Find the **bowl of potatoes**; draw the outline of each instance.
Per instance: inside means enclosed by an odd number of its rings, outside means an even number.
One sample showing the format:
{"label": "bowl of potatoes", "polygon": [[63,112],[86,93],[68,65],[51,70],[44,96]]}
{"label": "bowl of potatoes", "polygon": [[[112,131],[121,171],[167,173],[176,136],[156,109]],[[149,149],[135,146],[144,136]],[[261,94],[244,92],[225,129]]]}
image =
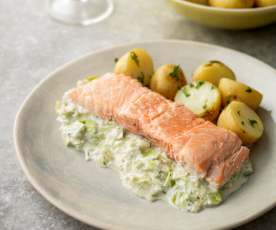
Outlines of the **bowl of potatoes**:
{"label": "bowl of potatoes", "polygon": [[175,10],[189,19],[196,22],[207,26],[225,29],[231,29],[235,30],[248,29],[255,28],[263,26],[276,22],[276,0],[169,0],[169,1]]}

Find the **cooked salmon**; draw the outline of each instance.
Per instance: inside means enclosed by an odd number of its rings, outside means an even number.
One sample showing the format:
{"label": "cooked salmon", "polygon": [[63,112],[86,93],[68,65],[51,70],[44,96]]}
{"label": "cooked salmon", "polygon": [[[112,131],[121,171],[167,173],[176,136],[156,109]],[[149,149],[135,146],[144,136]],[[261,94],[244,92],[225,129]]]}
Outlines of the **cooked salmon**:
{"label": "cooked salmon", "polygon": [[71,90],[68,95],[73,102],[82,106],[93,114],[99,116],[104,119],[112,119],[129,131],[143,136],[162,149],[167,152],[168,156],[172,159],[186,166],[204,177],[211,183],[219,187],[225,184],[233,174],[239,171],[243,164],[249,158],[249,148],[242,146],[241,140],[235,133],[219,127],[208,121],[197,117],[189,110],[185,106],[179,105],[150,90],[142,86],[138,81],[127,76],[111,74],[107,74],[87,84]]}

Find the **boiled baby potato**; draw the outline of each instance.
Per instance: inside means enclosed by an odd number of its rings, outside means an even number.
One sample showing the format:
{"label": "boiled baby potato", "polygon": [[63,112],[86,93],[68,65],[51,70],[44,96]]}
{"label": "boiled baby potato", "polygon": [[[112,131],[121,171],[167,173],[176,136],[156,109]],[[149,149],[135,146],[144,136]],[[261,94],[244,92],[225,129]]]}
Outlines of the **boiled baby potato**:
{"label": "boiled baby potato", "polygon": [[253,109],[256,110],[260,104],[262,99],[262,94],[256,90],[252,88],[247,85],[240,82],[231,80],[232,79],[222,78],[219,84],[219,89],[222,95],[223,105],[226,105],[225,106],[231,102],[231,101],[236,100],[241,101],[245,103]]}
{"label": "boiled baby potato", "polygon": [[154,91],[159,93],[165,97],[172,100],[174,98],[177,91],[179,89],[187,83],[185,76],[183,71],[179,65],[167,64],[158,68],[154,74],[151,80],[150,84],[150,88]]}
{"label": "boiled baby potato", "polygon": [[221,96],[219,91],[217,87],[211,83],[206,81],[195,81],[185,86],[178,91],[175,97],[175,103],[186,105],[185,106],[198,116],[206,119],[212,121],[216,119],[220,111],[221,105]]}
{"label": "boiled baby potato", "polygon": [[257,6],[259,7],[263,7],[268,6],[276,5],[276,0],[257,0],[255,1]]}
{"label": "boiled baby potato", "polygon": [[193,75],[193,80],[199,80],[208,81],[215,85],[217,87],[221,78],[227,78],[235,80],[236,78],[234,72],[227,66],[223,63],[219,61],[214,60],[212,61],[208,61],[210,62],[201,65],[196,69]]}
{"label": "boiled baby potato", "polygon": [[136,48],[131,50],[122,56],[116,63],[114,71],[117,74],[122,74],[134,77],[135,78],[140,81],[143,85],[149,85],[150,81],[152,75],[154,70],[153,66],[153,62],[151,57],[147,52],[146,50],[138,48]]}
{"label": "boiled baby potato", "polygon": [[208,5],[208,0],[187,0],[187,1],[195,3],[204,5]]}
{"label": "boiled baby potato", "polygon": [[259,116],[248,106],[245,103],[237,101],[232,101],[221,113],[218,119],[217,126],[228,129],[236,133],[240,137],[244,144],[251,144],[255,142],[262,136],[264,128],[261,120]]}
{"label": "boiled baby potato", "polygon": [[209,5],[211,6],[223,8],[249,8],[253,7],[254,3],[254,0],[209,0]]}

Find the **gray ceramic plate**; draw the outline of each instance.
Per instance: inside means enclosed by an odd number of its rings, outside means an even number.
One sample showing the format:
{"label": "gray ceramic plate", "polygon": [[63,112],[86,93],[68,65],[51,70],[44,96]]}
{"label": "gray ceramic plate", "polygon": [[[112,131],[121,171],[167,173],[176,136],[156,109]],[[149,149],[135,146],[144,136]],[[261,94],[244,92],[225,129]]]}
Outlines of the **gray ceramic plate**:
{"label": "gray ceramic plate", "polygon": [[[200,43],[177,41],[156,41],[125,45],[90,54],[63,66],[49,76],[35,88],[23,104],[16,118],[14,133],[14,139],[19,161],[30,182],[48,201],[66,213],[88,224],[104,228],[115,229],[149,229],[153,230],[168,229],[216,229],[229,228],[249,221],[270,209],[276,204],[276,128],[273,119],[276,113],[275,93],[276,87],[276,73],[271,67],[247,55],[225,48]],[[74,86],[76,81],[90,74],[101,74],[112,70],[114,65],[114,59],[133,47],[142,47],[148,50],[152,55],[155,62],[155,67],[165,63],[176,63],[182,66],[187,76],[191,76],[192,71],[202,62],[212,59],[218,59],[228,64],[236,73],[239,80],[249,84],[264,93],[262,108],[259,112],[265,124],[265,135],[252,149],[252,157],[255,169],[255,173],[241,190],[233,195],[219,207],[206,209],[198,214],[193,214],[179,211],[162,202],[151,203],[138,198],[130,192],[122,187],[117,174],[110,170],[97,167],[93,162],[86,162],[81,154],[65,147],[60,134],[54,108],[56,100],[60,99],[65,91]]]}

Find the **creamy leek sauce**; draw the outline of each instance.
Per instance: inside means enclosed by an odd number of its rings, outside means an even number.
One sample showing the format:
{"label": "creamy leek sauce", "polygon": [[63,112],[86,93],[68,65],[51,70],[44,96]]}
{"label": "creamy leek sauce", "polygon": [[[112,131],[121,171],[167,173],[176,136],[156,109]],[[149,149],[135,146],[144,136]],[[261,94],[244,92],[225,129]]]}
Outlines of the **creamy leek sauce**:
{"label": "creamy leek sauce", "polygon": [[74,148],[84,153],[85,159],[88,161],[92,160],[98,165],[102,167],[110,167],[119,173],[123,186],[134,192],[138,196],[150,201],[160,200],[164,200],[176,208],[193,212],[197,212],[207,206],[214,206],[219,204],[231,193],[236,190],[247,181],[248,176],[253,172],[251,164],[248,160],[240,172],[233,176],[225,186],[219,190],[211,186],[202,178],[194,174],[189,173],[183,166],[169,159],[166,154],[158,148],[151,145],[149,141],[142,137],[128,132],[119,125],[112,121],[107,121],[89,114],[82,108],[69,101],[65,93],[63,100],[57,103],[56,109],[58,116],[57,120],[61,123],[60,129],[66,145]]}

